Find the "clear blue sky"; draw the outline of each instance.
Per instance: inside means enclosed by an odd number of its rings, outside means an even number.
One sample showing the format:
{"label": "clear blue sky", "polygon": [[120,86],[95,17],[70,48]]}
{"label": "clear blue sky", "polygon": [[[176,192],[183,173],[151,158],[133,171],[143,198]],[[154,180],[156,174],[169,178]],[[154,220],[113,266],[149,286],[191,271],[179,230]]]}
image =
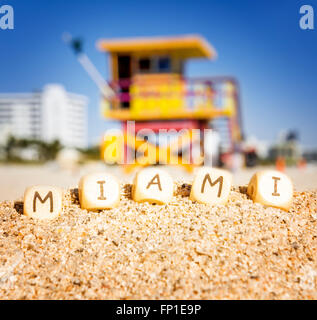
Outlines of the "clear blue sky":
{"label": "clear blue sky", "polygon": [[[255,134],[258,138],[273,141],[280,130],[292,128],[299,130],[302,144],[317,147],[317,0],[298,1],[294,0],[238,0],[234,1],[224,0],[175,0],[147,1],[57,0],[0,0],[0,4],[13,5],[15,18],[15,30],[0,30],[0,92],[24,92],[41,88],[48,83],[62,83],[68,91],[84,94],[89,97],[89,133],[90,141],[94,141],[107,127],[107,123],[101,119],[99,111],[99,94],[94,84],[79,65],[72,52],[61,42],[61,36],[64,31],[69,31],[75,36],[83,37],[85,50],[100,71],[108,78],[108,64],[104,54],[96,50],[95,41],[101,38],[161,35],[174,35],[192,33],[200,34],[213,44],[219,55],[216,61],[189,61],[186,71],[187,76],[231,75],[237,78],[241,85],[243,117],[246,134]],[[300,30],[299,25],[299,7],[304,4],[311,4],[315,10],[315,30]]]}

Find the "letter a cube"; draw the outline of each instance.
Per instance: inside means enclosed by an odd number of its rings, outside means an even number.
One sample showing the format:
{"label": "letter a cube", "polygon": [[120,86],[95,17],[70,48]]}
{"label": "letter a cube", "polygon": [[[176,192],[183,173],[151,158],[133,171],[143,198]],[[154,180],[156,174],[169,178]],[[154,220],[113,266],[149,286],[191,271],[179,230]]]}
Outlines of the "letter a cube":
{"label": "letter a cube", "polygon": [[252,200],[261,204],[278,208],[288,211],[292,205],[293,191],[293,185],[290,179],[284,174],[278,171],[272,170],[264,170],[258,172],[254,174],[250,181],[247,189],[247,193]]}
{"label": "letter a cube", "polygon": [[59,215],[62,210],[62,203],[63,193],[61,189],[56,187],[50,186],[33,186],[26,189],[24,195],[24,203],[23,208],[24,214],[30,217],[44,220],[47,219],[54,219]]}
{"label": "letter a cube", "polygon": [[210,167],[201,167],[197,172],[194,178],[190,194],[190,199],[197,202],[207,204],[223,204],[227,202],[231,188],[232,182],[232,174],[225,170],[217,169]]}
{"label": "letter a cube", "polygon": [[88,174],[84,176],[80,179],[78,187],[79,193],[79,199],[81,208],[93,211],[113,208],[117,206],[120,200],[120,185],[117,179],[113,175],[106,173],[102,172],[100,173],[96,173]]}
{"label": "letter a cube", "polygon": [[170,175],[166,172],[162,170],[155,168],[146,168],[139,171],[136,175],[134,179],[132,191],[132,197],[134,201],[139,202],[147,202],[159,204],[166,204],[172,199],[174,186],[173,181]]}

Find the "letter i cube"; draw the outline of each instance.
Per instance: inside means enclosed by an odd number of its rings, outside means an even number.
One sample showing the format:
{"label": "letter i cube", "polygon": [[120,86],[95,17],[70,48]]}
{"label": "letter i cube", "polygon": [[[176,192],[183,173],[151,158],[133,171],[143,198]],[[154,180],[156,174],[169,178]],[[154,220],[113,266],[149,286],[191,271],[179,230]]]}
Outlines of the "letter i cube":
{"label": "letter i cube", "polygon": [[78,186],[79,194],[79,198],[80,204],[82,209],[92,210],[93,211],[98,210],[109,209],[113,208],[117,206],[120,200],[120,185],[117,179],[113,175],[106,173],[103,172],[99,173],[94,173],[85,175],[81,178]]}
{"label": "letter i cube", "polygon": [[247,189],[247,193],[252,200],[261,204],[278,208],[288,211],[292,205],[293,191],[293,185],[290,179],[284,174],[278,171],[272,170],[264,170],[254,174],[250,181]]}

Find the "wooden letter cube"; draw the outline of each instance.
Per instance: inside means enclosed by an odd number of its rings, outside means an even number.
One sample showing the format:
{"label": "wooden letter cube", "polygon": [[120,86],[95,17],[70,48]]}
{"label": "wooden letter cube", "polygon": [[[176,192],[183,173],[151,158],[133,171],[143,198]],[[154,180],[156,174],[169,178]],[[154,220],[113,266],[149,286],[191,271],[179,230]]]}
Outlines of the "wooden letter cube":
{"label": "wooden letter cube", "polygon": [[33,186],[26,189],[24,195],[24,214],[30,217],[40,219],[54,219],[59,215],[62,210],[62,203],[63,193],[61,189],[56,187],[48,186]]}
{"label": "wooden letter cube", "polygon": [[170,175],[166,172],[162,170],[155,168],[146,168],[139,171],[136,175],[134,179],[132,190],[132,197],[134,201],[141,202],[147,202],[161,204],[166,204],[172,199],[174,186],[173,181]]}
{"label": "wooden letter cube", "polygon": [[120,200],[120,185],[118,181],[115,177],[110,174],[103,172],[97,173],[88,174],[84,176],[80,179],[78,187],[80,204],[82,209],[92,210],[93,211],[113,208],[117,206]]}
{"label": "wooden letter cube", "polygon": [[223,170],[210,167],[201,167],[195,175],[190,194],[190,200],[196,201],[200,203],[211,204],[223,204],[227,202],[231,188],[232,182],[232,176],[230,172]]}
{"label": "wooden letter cube", "polygon": [[252,200],[261,204],[278,208],[288,211],[292,205],[293,191],[293,186],[291,180],[284,174],[278,171],[272,170],[264,170],[254,174],[250,181],[247,189],[247,193]]}

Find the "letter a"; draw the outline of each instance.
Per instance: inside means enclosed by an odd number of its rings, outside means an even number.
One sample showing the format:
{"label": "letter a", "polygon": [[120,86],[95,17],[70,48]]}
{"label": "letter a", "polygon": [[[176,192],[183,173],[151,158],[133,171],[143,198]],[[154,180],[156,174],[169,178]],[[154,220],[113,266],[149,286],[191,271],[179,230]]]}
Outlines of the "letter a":
{"label": "letter a", "polygon": [[302,14],[304,14],[300,19],[299,24],[301,29],[305,30],[308,29],[313,30],[314,28],[314,11],[312,6],[308,5],[302,5],[299,12]]}
{"label": "letter a", "polygon": [[12,6],[8,5],[4,5],[0,7],[0,13],[3,14],[4,14],[0,19],[0,28],[4,30],[9,29],[14,29],[14,12]]}
{"label": "letter a", "polygon": [[156,174],[148,184],[146,188],[146,189],[150,189],[148,188],[152,185],[156,185],[154,184],[158,185],[159,190],[162,191],[162,189],[160,179],[159,174]]}

